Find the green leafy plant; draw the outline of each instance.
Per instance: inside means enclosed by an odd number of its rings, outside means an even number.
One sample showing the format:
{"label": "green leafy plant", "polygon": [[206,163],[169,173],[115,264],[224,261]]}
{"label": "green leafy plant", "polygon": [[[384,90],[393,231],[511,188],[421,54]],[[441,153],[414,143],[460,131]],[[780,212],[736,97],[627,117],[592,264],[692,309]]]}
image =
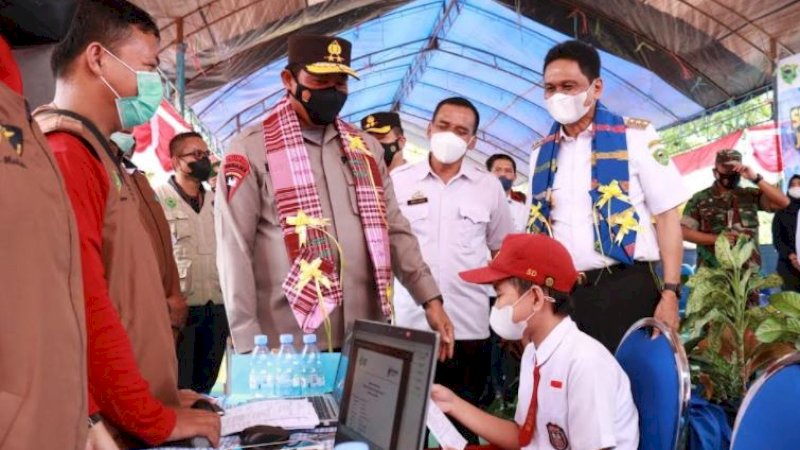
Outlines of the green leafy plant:
{"label": "green leafy plant", "polygon": [[685,347],[692,367],[693,384],[700,386],[705,397],[723,405],[738,405],[754,375],[769,362],[800,347],[800,293],[784,292],[770,296],[769,305],[760,308],[753,300],[762,289],[778,287],[782,284],[781,278],[775,274],[765,277],[759,273],[759,268],[748,263],[755,248],[753,242],[741,237],[733,247],[725,237],[720,237],[715,243],[715,252],[719,267],[702,267],[686,283],[691,289],[682,330],[688,337]]}

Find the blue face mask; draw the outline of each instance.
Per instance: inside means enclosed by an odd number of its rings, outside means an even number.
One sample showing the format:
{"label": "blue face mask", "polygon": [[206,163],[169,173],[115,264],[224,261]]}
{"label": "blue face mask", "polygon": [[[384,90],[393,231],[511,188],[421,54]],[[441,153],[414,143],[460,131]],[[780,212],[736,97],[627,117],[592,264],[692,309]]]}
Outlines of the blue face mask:
{"label": "blue face mask", "polygon": [[126,129],[146,123],[154,116],[163,98],[163,87],[160,77],[157,72],[136,71],[115,55],[104,48],[105,51],[128,69],[136,74],[137,82],[137,95],[132,97],[121,97],[117,91],[101,75],[101,79],[117,98],[116,104],[122,128]]}
{"label": "blue face mask", "polygon": [[514,180],[502,176],[498,177],[501,183],[504,190],[505,191],[506,191],[510,190],[513,185]]}
{"label": "blue face mask", "polygon": [[120,132],[116,132],[111,135],[111,139],[119,148],[126,156],[130,156],[134,150],[135,144],[135,140],[132,134]]}

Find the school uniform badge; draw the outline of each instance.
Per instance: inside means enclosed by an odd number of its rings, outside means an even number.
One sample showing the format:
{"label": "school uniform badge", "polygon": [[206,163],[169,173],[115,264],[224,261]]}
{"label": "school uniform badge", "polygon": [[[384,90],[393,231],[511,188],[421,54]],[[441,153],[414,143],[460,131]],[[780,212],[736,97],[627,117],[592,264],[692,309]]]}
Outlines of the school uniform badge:
{"label": "school uniform badge", "polygon": [[547,423],[547,429],[550,443],[553,448],[557,450],[565,450],[569,448],[569,443],[566,435],[562,427],[552,423]]}
{"label": "school uniform badge", "polygon": [[227,200],[230,201],[237,190],[250,170],[250,165],[248,160],[245,156],[238,154],[230,154],[225,157],[223,164],[223,168],[222,172],[224,177],[227,188]]}

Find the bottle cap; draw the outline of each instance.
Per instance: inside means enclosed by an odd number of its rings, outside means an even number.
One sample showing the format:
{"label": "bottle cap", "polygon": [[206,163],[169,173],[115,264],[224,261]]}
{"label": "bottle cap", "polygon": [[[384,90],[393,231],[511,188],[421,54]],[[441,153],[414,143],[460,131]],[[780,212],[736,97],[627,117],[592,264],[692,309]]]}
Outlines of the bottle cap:
{"label": "bottle cap", "polygon": [[279,339],[281,344],[291,344],[294,342],[293,335],[289,334],[281,334]]}
{"label": "bottle cap", "polygon": [[313,334],[307,334],[303,336],[303,343],[306,344],[315,344],[317,341],[317,336]]}
{"label": "bottle cap", "polygon": [[346,443],[342,443],[335,446],[335,450],[369,450],[368,444],[361,442],[348,442]]}
{"label": "bottle cap", "polygon": [[266,346],[268,343],[268,337],[265,335],[261,334],[254,336],[254,342],[256,346]]}

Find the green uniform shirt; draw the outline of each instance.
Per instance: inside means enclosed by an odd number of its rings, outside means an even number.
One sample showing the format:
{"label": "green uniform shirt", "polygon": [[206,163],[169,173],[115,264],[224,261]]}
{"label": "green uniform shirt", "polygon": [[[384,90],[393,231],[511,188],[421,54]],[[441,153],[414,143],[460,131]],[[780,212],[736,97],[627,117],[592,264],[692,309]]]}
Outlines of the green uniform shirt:
{"label": "green uniform shirt", "polygon": [[[685,226],[693,230],[716,235],[729,231],[748,236],[753,239],[756,249],[751,260],[751,265],[760,265],[760,256],[758,252],[758,229],[759,223],[758,210],[768,210],[760,190],[756,188],[739,188],[729,191],[724,191],[716,183],[710,187],[695,194],[686,204],[681,222]],[[715,250],[713,245],[697,245],[697,266],[702,267],[703,265],[716,266]]]}

